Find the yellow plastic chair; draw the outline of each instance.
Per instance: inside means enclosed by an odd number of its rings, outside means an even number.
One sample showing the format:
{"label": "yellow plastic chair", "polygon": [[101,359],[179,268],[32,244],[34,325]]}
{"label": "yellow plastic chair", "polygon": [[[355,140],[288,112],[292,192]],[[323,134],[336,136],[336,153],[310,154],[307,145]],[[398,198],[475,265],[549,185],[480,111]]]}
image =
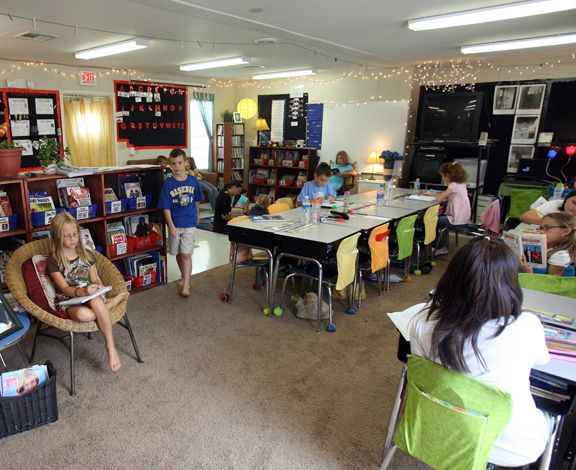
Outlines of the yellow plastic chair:
{"label": "yellow plastic chair", "polygon": [[268,212],[270,215],[290,210],[290,208],[289,204],[281,202],[277,202],[268,206]]}
{"label": "yellow plastic chair", "polygon": [[417,276],[422,274],[420,267],[421,261],[421,252],[424,248],[428,255],[428,259],[432,259],[431,243],[436,239],[439,205],[435,205],[426,210],[423,217],[424,233],[424,237],[422,238],[415,237],[416,257],[416,267],[414,273]]}
{"label": "yellow plastic chair", "polygon": [[317,318],[317,330],[320,331],[321,325],[322,292],[323,286],[327,287],[329,311],[329,322],[326,327],[327,332],[332,332],[336,331],[336,327],[333,321],[332,288],[339,290],[345,289],[351,284],[353,285],[352,293],[348,300],[349,304],[346,313],[351,314],[356,314],[356,307],[353,305],[357,287],[358,255],[359,252],[357,246],[360,233],[357,233],[341,241],[336,254],[336,260],[338,272],[336,283],[331,282],[323,277],[323,265],[316,259],[288,253],[282,253],[277,257],[273,283],[275,285],[278,278],[278,271],[282,258],[291,258],[314,265],[317,269],[318,275],[316,276],[302,272],[293,272],[286,276],[284,280],[279,306],[274,309],[276,315],[281,315],[283,302],[285,294],[287,281],[297,276],[318,282],[317,297],[318,295]]}
{"label": "yellow plastic chair", "polygon": [[[229,280],[226,293],[220,294],[220,300],[224,302],[231,303],[235,279],[236,270],[244,268],[256,268],[255,281],[251,287],[255,290],[259,290],[261,286],[258,281],[258,275],[259,269],[264,274],[266,282],[266,304],[265,308],[271,306],[272,298],[272,284],[270,280],[271,273],[273,273],[274,263],[273,255],[271,251],[265,248],[254,245],[243,244],[231,242],[230,253],[231,270],[229,276]],[[235,224],[243,220],[249,219],[249,216],[240,216],[229,220],[228,225]],[[243,255],[243,251],[249,252],[248,258]],[[252,255],[252,249],[259,250],[256,254]],[[243,259],[239,260],[239,250]]]}
{"label": "yellow plastic chair", "polygon": [[288,205],[289,209],[293,209],[294,207],[294,202],[292,198],[288,197],[284,197],[276,200],[276,204],[283,203]]}
{"label": "yellow plastic chair", "polygon": [[[362,293],[363,281],[362,271],[370,269],[372,273],[376,274],[379,295],[381,295],[382,285],[382,278],[381,274],[384,272],[386,284],[386,291],[389,291],[390,278],[389,237],[390,232],[388,222],[373,229],[370,234],[368,241],[368,246],[370,253],[370,259],[360,264],[359,269],[359,289]],[[358,295],[358,308],[362,307],[361,306],[362,295]]]}

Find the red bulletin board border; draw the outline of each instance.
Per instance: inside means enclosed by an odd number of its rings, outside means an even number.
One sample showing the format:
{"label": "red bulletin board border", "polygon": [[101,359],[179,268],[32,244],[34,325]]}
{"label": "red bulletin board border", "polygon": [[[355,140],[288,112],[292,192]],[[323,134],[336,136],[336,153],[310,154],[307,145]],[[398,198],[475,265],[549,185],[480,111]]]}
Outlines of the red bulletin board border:
{"label": "red bulletin board border", "polygon": [[[9,108],[8,103],[8,94],[20,95],[20,97],[46,95],[53,95],[56,105],[56,115],[57,127],[56,132],[57,138],[61,146],[61,153],[62,151],[63,137],[60,104],[60,94],[59,90],[43,90],[23,88],[2,88],[0,91],[4,105],[4,122],[10,122]],[[41,169],[41,166],[35,166],[31,167],[20,168],[20,172],[26,172],[32,170],[37,170]],[[9,127],[5,137],[9,143],[12,143],[11,127]],[[12,97],[19,97],[17,96],[9,96]]]}
{"label": "red bulletin board border", "polygon": [[136,149],[159,149],[188,148],[188,133],[189,129],[188,122],[188,87],[186,86],[172,84],[168,83],[152,82],[129,81],[115,80],[114,85],[115,110],[117,113],[119,108],[118,95],[118,85],[122,85],[144,87],[144,90],[134,90],[137,91],[144,91],[149,87],[163,87],[184,90],[185,102],[184,110],[185,130],[185,141],[184,145],[164,145],[142,146],[135,146],[127,139],[118,137],[120,134],[118,130],[118,123],[116,123],[117,137],[117,142],[124,142],[128,148],[132,147]]}

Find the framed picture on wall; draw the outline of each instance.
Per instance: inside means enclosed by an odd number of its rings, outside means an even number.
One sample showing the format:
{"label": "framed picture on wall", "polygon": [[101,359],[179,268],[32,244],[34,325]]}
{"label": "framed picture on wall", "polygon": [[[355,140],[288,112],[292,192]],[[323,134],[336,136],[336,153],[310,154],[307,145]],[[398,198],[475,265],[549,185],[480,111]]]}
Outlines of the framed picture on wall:
{"label": "framed picture on wall", "polygon": [[533,158],[534,152],[534,146],[530,145],[511,145],[510,148],[508,160],[507,171],[509,173],[517,173],[518,171],[519,163],[521,159],[529,159]]}
{"label": "framed picture on wall", "polygon": [[531,144],[535,143],[538,131],[539,122],[540,116],[516,115],[514,119],[514,122],[512,134],[511,143],[516,144]]}
{"label": "framed picture on wall", "polygon": [[528,85],[521,85],[520,88],[517,107],[516,114],[540,114],[541,112],[543,102],[546,88],[546,84],[532,84]]}
{"label": "framed picture on wall", "polygon": [[507,85],[505,86],[496,86],[495,89],[493,103],[493,114],[514,114],[515,112],[519,86],[517,85]]}
{"label": "framed picture on wall", "polygon": [[236,123],[242,123],[242,117],[240,112],[233,112],[233,122]]}

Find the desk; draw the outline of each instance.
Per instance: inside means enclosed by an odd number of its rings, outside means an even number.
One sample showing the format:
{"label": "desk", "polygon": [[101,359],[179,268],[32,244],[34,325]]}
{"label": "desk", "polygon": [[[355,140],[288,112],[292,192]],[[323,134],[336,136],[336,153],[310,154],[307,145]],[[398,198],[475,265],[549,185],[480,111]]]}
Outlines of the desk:
{"label": "desk", "polygon": [[409,209],[397,207],[388,206],[384,205],[379,207],[374,206],[370,206],[360,209],[356,211],[357,214],[362,215],[374,216],[389,219],[387,220],[394,219],[398,220],[410,215],[420,211],[416,209]]}
{"label": "desk", "polygon": [[30,320],[27,313],[15,312],[22,326],[23,327],[8,336],[7,336],[0,340],[0,359],[5,369],[7,368],[2,355],[1,352],[10,347],[16,345],[23,359],[26,366],[28,365],[28,361],[19,344],[18,344],[24,337],[28,332],[30,328]]}

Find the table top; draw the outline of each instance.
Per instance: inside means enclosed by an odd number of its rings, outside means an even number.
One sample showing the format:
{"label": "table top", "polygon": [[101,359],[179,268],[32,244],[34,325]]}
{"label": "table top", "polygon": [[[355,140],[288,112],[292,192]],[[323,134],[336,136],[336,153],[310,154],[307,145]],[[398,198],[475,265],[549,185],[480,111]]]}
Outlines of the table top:
{"label": "table top", "polygon": [[[523,307],[530,309],[540,310],[573,318],[576,318],[576,299],[528,289],[522,289],[524,296]],[[563,361],[555,359],[551,359],[547,364],[540,365],[536,365],[533,369],[576,383],[576,362]]]}
{"label": "table top", "polygon": [[29,330],[30,326],[30,320],[27,313],[15,312],[23,327],[9,335],[5,337],[0,340],[0,352],[12,346],[17,343],[26,335]]}
{"label": "table top", "polygon": [[375,215],[362,215],[350,214],[348,220],[338,221],[341,219],[329,219],[325,218],[322,222],[324,224],[329,224],[347,227],[351,227],[366,231],[370,230],[383,224],[391,220],[390,218],[374,216]]}
{"label": "table top", "polygon": [[354,211],[359,215],[380,217],[388,220],[393,219],[400,219],[407,216],[415,213],[419,211],[419,209],[410,209],[397,207],[387,206],[382,206],[378,207],[374,206],[370,206]]}
{"label": "table top", "polygon": [[413,199],[410,199],[406,197],[399,197],[386,202],[385,206],[395,207],[407,209],[424,210],[428,208],[440,204],[435,201],[425,201]]}

